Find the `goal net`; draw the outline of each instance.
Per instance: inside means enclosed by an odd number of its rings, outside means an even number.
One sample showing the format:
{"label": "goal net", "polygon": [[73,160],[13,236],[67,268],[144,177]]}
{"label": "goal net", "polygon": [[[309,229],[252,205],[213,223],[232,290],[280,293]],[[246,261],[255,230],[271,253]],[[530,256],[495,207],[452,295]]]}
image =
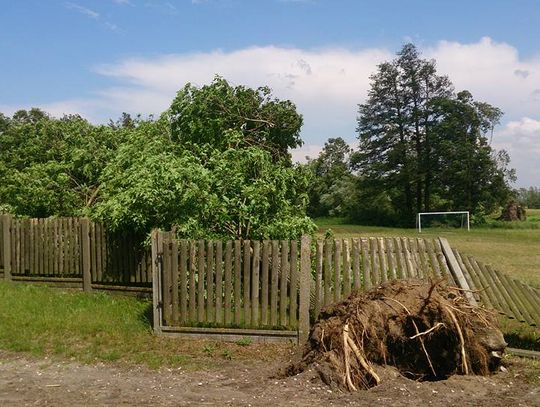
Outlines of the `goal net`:
{"label": "goal net", "polygon": [[469,211],[450,211],[446,212],[421,212],[417,214],[416,224],[417,226],[418,232],[422,232],[422,229],[438,227],[447,228],[465,228],[470,232],[470,218]]}

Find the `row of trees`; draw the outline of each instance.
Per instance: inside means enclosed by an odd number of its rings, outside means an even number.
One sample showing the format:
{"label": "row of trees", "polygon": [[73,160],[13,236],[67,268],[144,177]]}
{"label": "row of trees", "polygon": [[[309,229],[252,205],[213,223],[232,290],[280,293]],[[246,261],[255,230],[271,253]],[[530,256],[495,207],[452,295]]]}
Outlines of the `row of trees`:
{"label": "row of trees", "polygon": [[437,74],[434,61],[422,59],[413,44],[407,44],[393,61],[380,64],[377,71],[371,78],[371,86],[366,103],[359,105],[358,128],[359,148],[353,152],[342,139],[330,139],[319,156],[308,164],[319,178],[311,188],[311,213],[315,215],[342,215],[364,222],[411,225],[416,213],[438,210],[468,210],[477,215],[477,219],[497,209],[508,200],[512,192],[509,183],[515,179],[514,171],[508,168],[509,158],[505,151],[495,152],[490,145],[490,137],[502,114],[499,109],[486,103],[475,101],[469,91],[455,92],[449,78]]}
{"label": "row of trees", "polygon": [[170,228],[175,225],[182,236],[193,238],[292,238],[315,230],[310,216],[345,216],[359,221],[383,224],[411,224],[417,211],[466,209],[480,215],[492,211],[505,202],[510,194],[509,184],[514,175],[507,167],[509,159],[504,152],[495,153],[489,143],[490,133],[501,117],[500,110],[488,104],[475,101],[469,91],[455,93],[449,79],[436,73],[435,62],[421,59],[414,45],[406,45],[395,60],[381,64],[371,79],[371,88],[366,102],[359,106],[358,127],[359,148],[354,150],[341,138],[329,139],[320,155],[305,165],[293,164],[289,150],[301,145],[300,132],[303,119],[292,102],[275,99],[267,87],[255,89],[231,85],[220,77],[201,89],[188,84],[178,92],[169,109],[157,118],[143,119],[125,114],[117,121],[95,126],[79,116],[51,117],[41,110],[20,111],[9,117],[0,114],[0,173],[4,174],[0,186],[0,210],[24,216],[89,216],[117,230],[131,229],[145,234],[153,227]]}

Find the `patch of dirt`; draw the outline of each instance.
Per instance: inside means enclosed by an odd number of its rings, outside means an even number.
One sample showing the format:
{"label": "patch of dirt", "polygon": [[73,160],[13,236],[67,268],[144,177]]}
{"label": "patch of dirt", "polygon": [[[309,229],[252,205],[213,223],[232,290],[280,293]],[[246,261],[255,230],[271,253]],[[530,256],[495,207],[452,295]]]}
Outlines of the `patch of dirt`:
{"label": "patch of dirt", "polygon": [[241,363],[237,361],[226,361],[217,369],[201,371],[185,371],[181,369],[163,369],[157,371],[142,367],[105,364],[83,365],[75,362],[33,358],[0,351],[0,405],[5,406],[102,406],[106,405],[155,406],[181,406],[204,405],[235,406],[267,406],[274,405],[301,406],[372,406],[377,405],[410,406],[428,405],[439,406],[540,406],[540,388],[526,383],[523,364],[511,364],[508,372],[489,377],[473,376],[454,376],[447,380],[436,382],[416,382],[397,374],[386,378],[380,385],[365,391],[352,393],[332,390],[321,384],[315,371],[310,369],[297,376],[280,379],[275,378],[278,367],[287,362],[281,358],[289,353],[289,347],[283,346],[281,354],[277,354],[273,363],[257,361],[251,364]]}

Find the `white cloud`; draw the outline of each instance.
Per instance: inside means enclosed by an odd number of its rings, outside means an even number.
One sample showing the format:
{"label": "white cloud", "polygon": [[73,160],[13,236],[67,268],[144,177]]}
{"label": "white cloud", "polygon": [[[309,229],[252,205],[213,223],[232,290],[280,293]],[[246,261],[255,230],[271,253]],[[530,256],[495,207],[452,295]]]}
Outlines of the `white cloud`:
{"label": "white cloud", "polygon": [[[328,137],[341,137],[354,143],[357,111],[357,104],[364,102],[369,86],[369,77],[376,69],[378,63],[393,58],[395,52],[385,49],[365,49],[355,50],[339,48],[304,49],[267,46],[246,48],[229,52],[219,50],[197,53],[164,55],[151,58],[127,59],[112,64],[97,66],[94,72],[118,81],[115,87],[99,89],[92,97],[54,103],[44,106],[59,113],[64,109],[71,112],[78,111],[86,117],[102,121],[118,117],[123,110],[131,113],[158,114],[167,108],[175,94],[187,81],[199,86],[209,83],[216,74],[220,74],[232,83],[256,87],[269,84],[277,98],[293,100],[304,117],[303,138],[307,145],[295,155],[301,159],[305,155],[315,156]],[[468,44],[444,41],[424,50],[424,56],[437,59],[438,72],[448,74],[457,90],[469,89],[477,100],[485,101],[501,108],[505,113],[505,124],[494,134],[494,145],[506,147],[510,152],[513,166],[518,168],[518,185],[539,185],[540,160],[533,156],[537,148],[538,133],[527,130],[540,120],[540,58],[522,59],[514,47],[485,38],[477,42]],[[162,2],[152,2],[160,5],[167,4]]]}
{"label": "white cloud", "polygon": [[65,4],[66,8],[74,10],[90,18],[94,19],[98,19],[100,15],[99,13],[95,11],[75,3],[68,2],[66,3]]}
{"label": "white cloud", "polygon": [[500,149],[504,148],[508,151],[511,157],[511,166],[516,168],[519,179],[518,184],[522,186],[536,186],[540,185],[540,120],[532,119],[528,117],[524,117],[519,120],[509,122],[499,131],[494,139],[494,147]]}

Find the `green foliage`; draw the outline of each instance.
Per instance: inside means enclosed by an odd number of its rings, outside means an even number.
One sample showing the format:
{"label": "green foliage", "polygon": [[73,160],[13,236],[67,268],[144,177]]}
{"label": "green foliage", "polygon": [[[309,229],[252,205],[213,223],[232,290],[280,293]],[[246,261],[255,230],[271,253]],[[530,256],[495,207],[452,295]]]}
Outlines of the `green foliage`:
{"label": "green foliage", "polygon": [[254,89],[242,86],[233,87],[223,78],[216,76],[211,84],[198,88],[189,83],[178,92],[168,112],[173,140],[188,148],[199,149],[201,145],[208,145],[220,151],[235,147],[258,146],[270,152],[275,159],[290,158],[288,149],[300,146],[302,142],[299,135],[302,124],[302,117],[296,111],[295,105],[288,100],[284,101],[272,98],[271,91],[267,86]]}
{"label": "green foliage", "polygon": [[348,216],[352,208],[355,204],[354,198],[356,186],[356,177],[352,174],[349,160],[352,150],[346,142],[341,138],[330,138],[325,144],[323,149],[317,158],[310,160],[307,165],[312,174],[312,180],[310,183],[308,193],[310,198],[308,212],[312,217],[331,216]]}
{"label": "green foliage", "polygon": [[86,207],[91,205],[96,197],[102,168],[111,158],[124,137],[124,132],[120,130],[116,131],[104,126],[94,126],[78,116],[66,116],[61,119],[52,118],[38,109],[27,111],[22,110],[15,113],[11,119],[2,116],[0,128],[0,168],[4,174],[0,189],[0,205],[2,209],[17,215],[38,217],[57,216],[73,216],[83,214]]}
{"label": "green foliage", "polygon": [[531,187],[527,188],[521,188],[517,191],[517,195],[520,202],[522,204],[529,208],[540,209],[540,188],[536,187]]}
{"label": "green foliage", "polygon": [[297,238],[304,233],[312,233],[315,229],[313,222],[305,215],[308,199],[306,191],[311,174],[302,167],[292,165],[288,148],[301,146],[299,135],[302,119],[291,102],[273,98],[269,89],[264,87],[255,90],[241,86],[233,87],[217,76],[212,83],[199,89],[189,84],[180,91],[169,109],[157,121],[134,118],[124,113],[120,119],[105,126],[95,126],[78,116],[66,116],[58,120],[37,109],[16,112],[12,118],[0,115],[0,170],[6,174],[0,187],[0,210],[33,217],[89,215],[115,231],[132,230],[143,234],[155,227],[166,229],[175,227],[180,237],[189,238],[271,238],[280,239]]}

